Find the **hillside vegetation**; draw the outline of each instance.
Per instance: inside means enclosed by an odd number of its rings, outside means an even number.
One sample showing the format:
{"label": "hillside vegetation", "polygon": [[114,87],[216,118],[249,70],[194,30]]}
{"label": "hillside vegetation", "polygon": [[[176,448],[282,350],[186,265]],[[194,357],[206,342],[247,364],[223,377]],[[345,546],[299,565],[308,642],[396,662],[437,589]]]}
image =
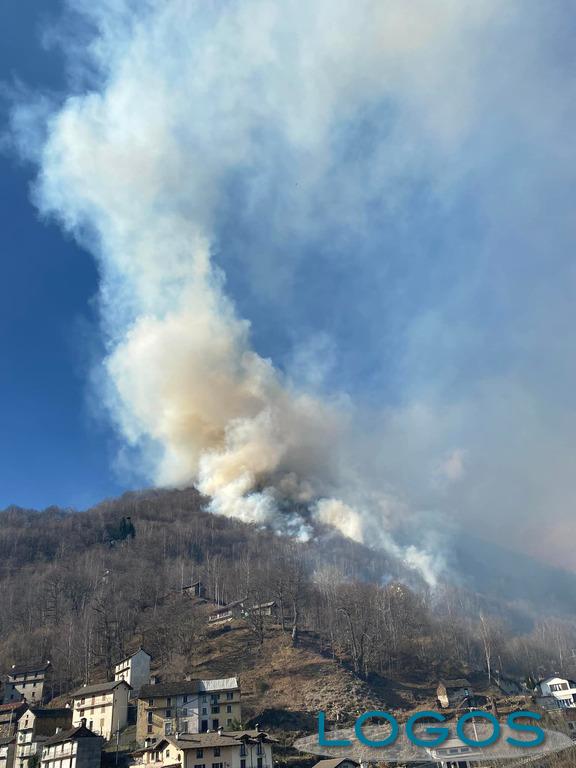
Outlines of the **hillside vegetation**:
{"label": "hillside vegetation", "polygon": [[[306,713],[322,706],[338,718],[373,703],[406,710],[432,693],[434,682],[442,675],[476,674],[487,678],[488,667],[521,677],[552,671],[574,674],[575,627],[569,619],[528,620],[522,632],[510,619],[516,608],[447,584],[430,594],[399,562],[326,531],[313,542],[299,543],[267,530],[204,512],[204,500],[193,490],[132,493],[80,513],[51,508],[41,512],[11,508],[0,513],[0,673],[16,661],[51,659],[55,672],[53,695],[58,696],[85,681],[110,677],[114,662],[141,643],[154,655],[154,666],[167,679],[189,674],[207,677],[240,674],[247,718],[304,722]],[[279,606],[276,620],[255,612],[249,619],[220,628],[208,625],[207,616],[215,605],[184,597],[182,587],[200,578],[212,600],[224,603],[245,597],[252,606],[272,600]]]}

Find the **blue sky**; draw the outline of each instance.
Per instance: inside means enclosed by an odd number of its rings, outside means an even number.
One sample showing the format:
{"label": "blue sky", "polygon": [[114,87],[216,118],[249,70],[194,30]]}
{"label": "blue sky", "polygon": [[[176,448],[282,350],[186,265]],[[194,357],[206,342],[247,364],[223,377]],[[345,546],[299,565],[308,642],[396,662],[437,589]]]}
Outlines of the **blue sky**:
{"label": "blue sky", "polygon": [[[0,503],[86,505],[125,486],[198,484],[221,513],[281,525],[292,502],[306,503],[309,514],[367,541],[403,526],[405,539],[432,535],[423,518],[471,524],[481,516],[488,536],[513,538],[518,547],[536,551],[542,544],[541,520],[546,516],[548,546],[553,549],[570,528],[576,448],[574,324],[574,189],[576,184],[574,11],[571,2],[424,0],[320,0],[305,10],[299,1],[215,3],[185,0],[70,0],[60,22],[60,7],[12,1],[3,4],[1,68],[7,83],[25,83],[12,101],[12,134],[16,148],[2,160],[4,297],[2,304],[2,467]],[[18,165],[16,154],[33,162]]]}
{"label": "blue sky", "polygon": [[[0,249],[2,264],[0,315],[0,346],[2,358],[0,381],[0,507],[12,504],[41,508],[53,504],[83,508],[108,495],[117,493],[121,487],[111,468],[114,445],[114,436],[105,422],[94,418],[88,405],[86,376],[95,341],[94,316],[91,302],[97,290],[97,270],[92,257],[67,238],[54,223],[43,223],[30,201],[29,186],[36,172],[11,154],[0,154]],[[35,0],[5,0],[0,5],[0,78],[11,84],[18,80],[32,87],[62,90],[65,83],[62,58],[57,50],[46,50],[40,43],[48,9],[56,14],[60,3],[54,2],[38,4]]]}

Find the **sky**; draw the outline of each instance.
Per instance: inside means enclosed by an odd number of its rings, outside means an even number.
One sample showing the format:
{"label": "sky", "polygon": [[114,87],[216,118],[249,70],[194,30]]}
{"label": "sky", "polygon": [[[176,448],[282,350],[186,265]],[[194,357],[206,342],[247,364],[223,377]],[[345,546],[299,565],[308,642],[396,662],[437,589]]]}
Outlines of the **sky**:
{"label": "sky", "polygon": [[305,538],[319,525],[333,525],[353,538],[383,547],[420,570],[431,583],[446,564],[450,526],[480,531],[487,538],[572,568],[573,480],[576,458],[574,320],[575,65],[575,14],[571,2],[424,0],[320,0],[308,9],[295,0],[276,5],[256,0],[235,3],[180,0],[73,0],[38,13],[31,3],[4,2],[2,69],[6,124],[3,142],[3,244],[2,361],[2,504],[83,506],[126,487],[198,485],[217,513],[270,524]]}
{"label": "sky", "polygon": [[[94,414],[86,388],[86,377],[92,352],[97,342],[93,301],[98,285],[97,269],[92,258],[62,233],[55,224],[41,221],[30,199],[30,186],[35,172],[11,152],[0,153],[0,250],[2,266],[0,313],[0,435],[0,508],[13,504],[37,509],[52,505],[83,508],[124,489],[113,469],[114,436],[108,425]],[[42,2],[41,12],[35,0],[3,0],[0,4],[0,77],[5,87],[20,82],[36,88],[55,90],[64,88],[65,78],[62,53],[42,45],[43,31],[48,21],[60,12],[60,2]]]}

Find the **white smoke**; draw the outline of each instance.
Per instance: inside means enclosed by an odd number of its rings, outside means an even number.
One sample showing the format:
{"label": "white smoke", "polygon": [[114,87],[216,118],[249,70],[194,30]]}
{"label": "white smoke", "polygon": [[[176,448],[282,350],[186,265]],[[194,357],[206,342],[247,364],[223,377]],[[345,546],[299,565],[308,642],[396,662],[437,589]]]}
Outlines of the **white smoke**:
{"label": "white smoke", "polygon": [[[101,308],[107,347],[108,405],[125,441],[141,450],[141,465],[160,486],[195,484],[212,499],[213,511],[251,521],[271,523],[305,537],[315,522],[332,525],[351,538],[384,547],[434,582],[441,563],[438,555],[393,541],[393,527],[408,512],[401,495],[384,480],[388,453],[393,466],[394,448],[375,427],[369,463],[358,450],[366,420],[343,392],[320,396],[315,386],[305,388],[253,349],[250,324],[241,318],[226,290],[226,278],[215,264],[215,222],[230,175],[240,168],[248,174],[255,197],[278,170],[267,154],[270,141],[287,154],[290,170],[286,185],[297,179],[301,191],[278,216],[286,218],[285,234],[317,231],[329,220],[350,218],[356,228],[362,209],[378,188],[395,205],[398,183],[417,165],[444,169],[443,184],[451,174],[450,155],[465,140],[476,113],[477,41],[503,6],[494,0],[465,3],[460,0],[337,0],[218,3],[183,0],[135,3],[119,0],[76,0],[71,5],[95,24],[98,31],[84,55],[71,63],[100,73],[89,91],[71,95],[49,119],[47,138],[41,150],[37,198],[42,211],[54,215],[95,252],[101,269]],[[402,104],[391,129],[393,140],[379,150],[368,178],[342,177],[330,150],[333,128],[374,103]],[[464,472],[463,450],[439,445],[436,465],[450,482]],[[318,202],[328,175],[342,192],[331,207]],[[258,285],[262,256],[254,252],[250,277]]]}

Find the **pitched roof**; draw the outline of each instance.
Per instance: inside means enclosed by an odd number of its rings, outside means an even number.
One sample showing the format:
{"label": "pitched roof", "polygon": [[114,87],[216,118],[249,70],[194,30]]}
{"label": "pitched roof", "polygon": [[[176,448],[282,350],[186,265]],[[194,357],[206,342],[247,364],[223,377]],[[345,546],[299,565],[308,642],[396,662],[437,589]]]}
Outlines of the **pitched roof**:
{"label": "pitched roof", "polygon": [[223,734],[221,735],[217,732],[209,732],[211,733],[191,734],[178,734],[178,737],[173,737],[175,744],[181,749],[220,747],[233,746],[239,746],[240,740]]}
{"label": "pitched roof", "polygon": [[452,688],[471,688],[470,682],[463,678],[460,679],[442,680],[439,681],[439,685],[444,685],[447,689]]}
{"label": "pitched roof", "polygon": [[15,740],[16,737],[14,733],[13,735],[9,736],[0,736],[0,746],[4,746],[10,743]]}
{"label": "pitched roof", "polygon": [[8,713],[12,710],[18,709],[22,707],[26,707],[26,703],[22,698],[21,700],[8,703],[0,705],[0,715],[3,713],[8,712]]}
{"label": "pitched roof", "polygon": [[69,716],[72,717],[72,710],[69,708],[53,708],[33,707],[29,707],[29,711],[33,713],[35,717],[41,719],[60,718]]}
{"label": "pitched roof", "polygon": [[97,683],[86,685],[71,693],[72,698],[78,698],[99,693],[104,693],[112,691],[120,685],[126,685],[129,689],[133,688],[125,681],[122,680],[118,681],[114,681]]}
{"label": "pitched roof", "polygon": [[166,743],[172,744],[179,749],[199,749],[217,747],[239,746],[244,738],[260,738],[264,741],[268,742],[277,741],[264,732],[253,730],[246,731],[210,732],[196,734],[188,733],[182,733],[165,736],[153,745],[149,747],[144,751],[157,751],[161,744]]}
{"label": "pitched roof", "polygon": [[358,766],[360,765],[358,762],[350,758],[335,758],[331,759],[325,759],[320,761],[315,764],[313,768],[335,768],[344,762],[348,762]]}
{"label": "pitched roof", "polygon": [[170,682],[163,683],[149,684],[141,685],[139,697],[140,699],[186,694],[191,694],[198,693],[200,689],[198,680],[186,681],[187,680]]}
{"label": "pitched roof", "polygon": [[50,665],[50,661],[37,661],[33,662],[12,665],[12,666],[8,673],[9,676],[25,674],[35,672],[45,672]]}
{"label": "pitched roof", "polygon": [[134,652],[127,655],[123,657],[116,662],[114,666],[118,666],[127,661],[128,661],[140,652],[142,651],[152,659],[152,654],[149,653],[143,646],[139,646]]}
{"label": "pitched roof", "polygon": [[61,731],[48,738],[47,740],[43,742],[43,745],[50,745],[80,738],[103,738],[82,724],[73,728]]}

